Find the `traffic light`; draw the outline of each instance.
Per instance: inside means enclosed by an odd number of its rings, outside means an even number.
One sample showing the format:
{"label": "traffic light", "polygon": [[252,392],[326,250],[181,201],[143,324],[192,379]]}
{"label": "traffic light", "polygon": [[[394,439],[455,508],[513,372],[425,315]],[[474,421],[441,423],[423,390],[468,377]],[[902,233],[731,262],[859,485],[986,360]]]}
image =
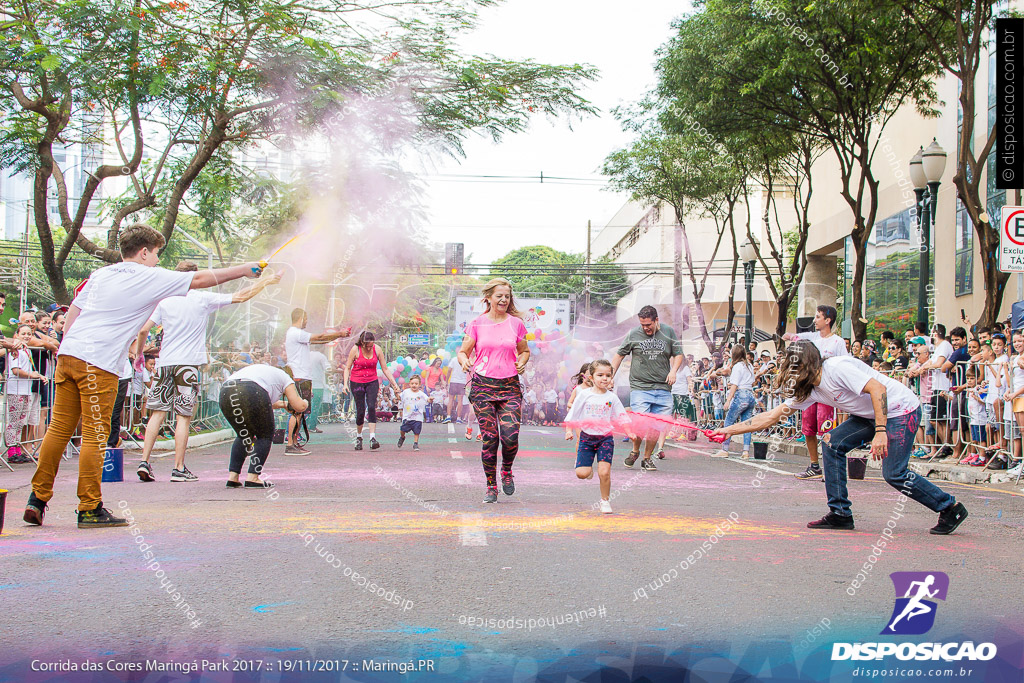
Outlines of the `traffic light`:
{"label": "traffic light", "polygon": [[445,248],[445,274],[460,275],[464,274],[464,243],[446,243]]}

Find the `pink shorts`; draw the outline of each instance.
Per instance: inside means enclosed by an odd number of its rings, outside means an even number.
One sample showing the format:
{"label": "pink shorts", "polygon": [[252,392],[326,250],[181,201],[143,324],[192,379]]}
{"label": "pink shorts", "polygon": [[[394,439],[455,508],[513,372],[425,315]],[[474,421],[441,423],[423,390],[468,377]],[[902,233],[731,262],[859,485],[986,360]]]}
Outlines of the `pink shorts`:
{"label": "pink shorts", "polygon": [[802,433],[807,437],[819,436],[824,433],[823,427],[826,421],[834,419],[834,410],[831,406],[821,403],[814,403],[802,412]]}

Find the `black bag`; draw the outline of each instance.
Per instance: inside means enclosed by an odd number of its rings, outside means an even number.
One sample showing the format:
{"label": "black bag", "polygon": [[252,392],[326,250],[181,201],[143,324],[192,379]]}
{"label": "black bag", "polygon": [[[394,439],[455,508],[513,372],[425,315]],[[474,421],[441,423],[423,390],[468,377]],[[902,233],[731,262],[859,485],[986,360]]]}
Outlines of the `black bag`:
{"label": "black bag", "polygon": [[285,441],[286,429],[274,429],[272,437],[272,444],[283,444]]}

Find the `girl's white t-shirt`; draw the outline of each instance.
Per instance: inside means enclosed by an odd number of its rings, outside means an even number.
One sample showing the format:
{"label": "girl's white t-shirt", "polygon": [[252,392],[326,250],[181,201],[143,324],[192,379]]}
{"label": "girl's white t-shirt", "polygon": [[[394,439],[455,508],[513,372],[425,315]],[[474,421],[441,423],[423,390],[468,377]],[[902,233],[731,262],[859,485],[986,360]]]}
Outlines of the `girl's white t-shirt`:
{"label": "girl's white t-shirt", "polygon": [[740,390],[744,389],[748,390],[752,389],[754,381],[754,375],[748,363],[742,362],[734,365],[730,374],[729,381],[729,385],[735,385]]}
{"label": "girl's white t-shirt", "polygon": [[23,349],[18,352],[16,356],[12,357],[12,353],[8,353],[7,360],[7,372],[8,376],[7,387],[7,394],[14,395],[26,396],[31,394],[31,388],[33,380],[19,377],[13,374],[13,369],[17,368],[27,373],[32,372],[32,367],[30,353],[27,349]]}
{"label": "girl's white t-shirt", "polygon": [[566,418],[566,422],[583,421],[589,423],[580,431],[593,436],[605,436],[612,432],[614,419],[626,413],[625,409],[616,394],[610,391],[598,394],[596,388],[585,388],[580,387],[578,391],[570,413]]}

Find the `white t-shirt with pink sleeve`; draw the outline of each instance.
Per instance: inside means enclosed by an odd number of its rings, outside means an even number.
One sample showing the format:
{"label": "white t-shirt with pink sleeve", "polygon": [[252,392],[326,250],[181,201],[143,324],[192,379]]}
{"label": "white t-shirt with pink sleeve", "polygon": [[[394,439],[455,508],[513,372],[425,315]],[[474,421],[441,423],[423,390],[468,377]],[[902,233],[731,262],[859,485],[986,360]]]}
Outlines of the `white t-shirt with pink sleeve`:
{"label": "white t-shirt with pink sleeve", "polygon": [[527,331],[522,319],[509,315],[503,322],[495,323],[484,314],[471,321],[466,328],[466,334],[474,340],[474,350],[475,356],[472,367],[475,373],[493,379],[503,379],[517,375],[516,367],[518,342],[526,337]]}

